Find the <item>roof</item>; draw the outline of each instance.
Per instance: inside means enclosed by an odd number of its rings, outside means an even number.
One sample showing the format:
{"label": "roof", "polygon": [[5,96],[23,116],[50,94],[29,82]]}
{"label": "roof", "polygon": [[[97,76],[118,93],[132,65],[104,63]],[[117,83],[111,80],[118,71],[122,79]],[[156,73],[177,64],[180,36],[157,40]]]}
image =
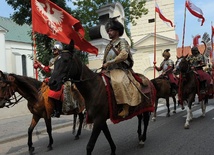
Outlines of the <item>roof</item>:
{"label": "roof", "polygon": [[0,27],[8,31],[6,32],[5,36],[5,40],[8,41],[14,41],[27,43],[31,43],[32,41],[30,36],[31,28],[30,26],[26,24],[22,25],[19,25],[12,21],[12,19],[4,17],[0,17]]}
{"label": "roof", "polygon": [[[182,57],[180,56],[184,55],[182,56],[191,55],[191,46],[185,46],[183,50],[183,55],[182,52],[182,47],[178,47],[177,50],[177,57]],[[204,44],[201,44],[197,46],[200,53],[204,53],[205,48]]]}

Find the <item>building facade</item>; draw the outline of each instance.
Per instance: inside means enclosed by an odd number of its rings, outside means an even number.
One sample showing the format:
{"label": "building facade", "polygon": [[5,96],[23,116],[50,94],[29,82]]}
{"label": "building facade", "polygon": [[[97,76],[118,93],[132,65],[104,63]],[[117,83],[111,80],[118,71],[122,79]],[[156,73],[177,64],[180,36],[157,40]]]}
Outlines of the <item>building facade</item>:
{"label": "building facade", "polygon": [[[163,59],[162,54],[165,49],[170,49],[171,59],[174,61],[176,61],[177,50],[176,52],[178,41],[177,36],[175,32],[175,27],[172,27],[168,24],[164,22],[160,19],[158,15],[155,11],[155,0],[147,0],[146,5],[145,7],[149,10],[148,14],[143,16],[137,20],[136,19],[137,26],[131,25],[130,31],[131,29],[131,36],[134,43],[134,47],[137,51],[136,52],[133,56],[135,64],[134,64],[133,68],[136,72],[144,74],[144,75],[150,79],[154,78],[154,63],[156,58],[156,61],[156,65],[159,66]],[[174,0],[160,0],[162,1],[157,1],[157,3],[163,15],[174,23]],[[160,73],[156,72],[155,75],[157,75],[156,78]],[[156,31],[155,29],[155,23],[156,24]],[[156,57],[155,56],[155,51],[156,53]]]}
{"label": "building facade", "polygon": [[0,65],[0,69],[4,72],[10,73],[14,73],[20,75],[25,75],[30,77],[34,77],[33,61],[32,60],[33,51],[32,46],[32,42],[29,34],[31,30],[31,27],[25,24],[21,26],[12,21],[11,19],[3,17],[0,17]]}

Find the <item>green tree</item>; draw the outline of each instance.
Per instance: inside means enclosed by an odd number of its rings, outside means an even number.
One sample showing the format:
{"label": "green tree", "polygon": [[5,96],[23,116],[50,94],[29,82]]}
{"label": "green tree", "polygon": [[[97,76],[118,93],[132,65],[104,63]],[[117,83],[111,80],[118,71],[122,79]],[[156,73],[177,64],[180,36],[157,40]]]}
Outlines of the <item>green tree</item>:
{"label": "green tree", "polygon": [[[125,16],[126,16],[125,27],[127,31],[129,36],[130,36],[130,32],[128,28],[128,23],[136,24],[135,20],[139,18],[144,14],[148,14],[148,9],[145,8],[145,6],[146,0],[131,0],[131,2],[128,0],[107,0],[109,1],[103,0],[80,0],[76,1],[70,0],[50,0],[62,8],[76,18],[79,19],[85,30],[86,34],[86,40],[90,40],[89,35],[88,37],[89,28],[94,26],[98,24],[99,20],[98,19],[98,15],[96,12],[100,7],[109,3],[120,2],[124,8]],[[14,12],[11,16],[12,20],[16,22],[17,24],[22,25],[25,23],[29,25],[31,25],[32,21],[31,14],[31,5],[30,0],[5,0],[8,4],[9,5],[13,7],[14,11]],[[38,60],[47,65],[49,60],[51,56],[50,51],[51,51],[50,47],[51,47],[53,41],[45,35],[39,34],[38,33],[36,38],[37,50],[37,56]],[[83,55],[79,57],[84,59],[82,60],[87,63],[88,62],[87,58],[86,60],[87,54],[80,52],[80,56],[81,54]],[[70,2],[69,1],[73,4],[72,8],[68,6],[66,2]]]}

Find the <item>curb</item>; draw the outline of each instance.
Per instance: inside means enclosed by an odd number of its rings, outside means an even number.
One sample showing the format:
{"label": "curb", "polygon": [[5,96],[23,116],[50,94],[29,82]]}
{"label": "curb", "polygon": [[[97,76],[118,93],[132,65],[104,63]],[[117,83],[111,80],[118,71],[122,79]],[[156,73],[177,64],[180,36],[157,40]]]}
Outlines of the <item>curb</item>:
{"label": "curb", "polygon": [[[5,143],[16,140],[26,137],[28,137],[27,130],[25,134],[21,133],[23,134],[18,134],[14,136],[8,137],[4,139],[0,140],[0,144]],[[55,130],[66,127],[74,125],[70,122],[69,122],[67,123],[66,123],[55,125],[52,126],[52,134],[54,129]],[[45,132],[47,132],[46,130],[46,126],[45,128],[39,129],[39,131],[33,132],[32,136],[39,135]]]}

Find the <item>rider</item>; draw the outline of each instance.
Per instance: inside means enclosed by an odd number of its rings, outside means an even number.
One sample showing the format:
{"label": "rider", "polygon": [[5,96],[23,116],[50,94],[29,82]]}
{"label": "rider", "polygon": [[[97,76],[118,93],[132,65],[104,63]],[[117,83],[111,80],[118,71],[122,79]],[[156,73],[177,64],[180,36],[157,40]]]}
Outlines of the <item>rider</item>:
{"label": "rider", "polygon": [[[55,109],[52,115],[50,116],[54,117],[58,117],[59,119],[61,112],[62,114],[62,104],[61,99],[63,98],[63,101],[67,102],[70,101],[71,97],[70,91],[67,91],[68,87],[71,89],[71,84],[68,80],[68,82],[65,82],[64,86],[58,91],[49,90],[48,98],[49,96],[49,98],[54,104]],[[38,61],[35,61],[34,67],[37,66],[47,73],[51,72],[54,68],[54,62],[58,59],[60,52],[64,51],[63,50],[63,46],[61,42],[56,41],[54,44],[53,49],[52,47],[53,57],[49,62],[49,64],[48,66],[44,66],[43,64]],[[74,110],[76,107],[77,109],[77,105],[73,105]],[[48,82],[49,78],[46,78],[45,81]],[[63,93],[63,97],[62,96]]]}
{"label": "rider", "polygon": [[169,54],[170,49],[165,49],[163,53],[162,52],[162,57],[163,55],[164,59],[160,65],[160,67],[155,66],[155,68],[157,71],[161,71],[161,70],[163,71],[161,75],[159,76],[160,78],[167,77],[169,80],[171,86],[171,90],[172,94],[176,94],[177,92],[178,79],[177,79],[173,73],[174,66],[174,62],[170,59],[169,60],[170,56],[170,52]]}
{"label": "rider", "polygon": [[136,106],[140,103],[141,99],[141,95],[136,87],[140,88],[140,84],[136,81],[132,75],[132,71],[133,61],[132,56],[130,51],[130,47],[128,43],[124,38],[119,38],[123,35],[124,31],[124,26],[115,18],[110,18],[108,22],[106,23],[105,28],[111,40],[109,44],[106,47],[104,54],[103,63],[102,68],[103,68],[102,72],[110,75],[112,85],[117,103],[118,104],[123,105],[123,110],[117,115],[120,117],[126,117],[129,113],[129,106]]}
{"label": "rider", "polygon": [[199,76],[200,86],[200,92],[201,94],[205,94],[206,93],[205,91],[208,87],[209,83],[210,85],[211,78],[209,74],[203,70],[203,67],[206,66],[205,60],[204,57],[199,51],[197,47],[198,46],[193,46],[191,49],[191,53],[193,54],[187,57],[187,61],[189,61],[191,65],[191,68],[195,71],[196,71]]}

